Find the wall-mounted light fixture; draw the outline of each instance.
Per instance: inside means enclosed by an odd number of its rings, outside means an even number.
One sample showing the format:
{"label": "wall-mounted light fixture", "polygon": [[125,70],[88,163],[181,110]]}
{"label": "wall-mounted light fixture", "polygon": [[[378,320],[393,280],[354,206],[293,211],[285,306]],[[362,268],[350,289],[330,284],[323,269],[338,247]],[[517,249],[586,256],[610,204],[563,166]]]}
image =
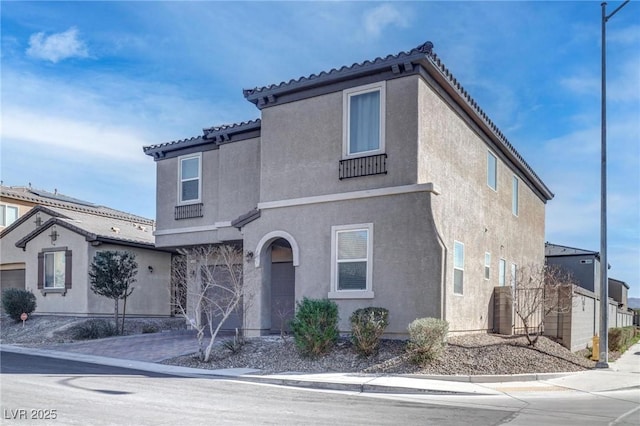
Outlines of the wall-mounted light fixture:
{"label": "wall-mounted light fixture", "polygon": [[55,224],[52,228],[52,232],[48,235],[51,239],[51,244],[54,245],[59,235],[57,232]]}
{"label": "wall-mounted light fixture", "polygon": [[251,251],[247,251],[245,255],[246,260],[248,263],[252,261],[254,257],[254,253]]}
{"label": "wall-mounted light fixture", "polygon": [[153,269],[154,270],[152,266],[148,266],[148,269],[149,273],[153,273]]}

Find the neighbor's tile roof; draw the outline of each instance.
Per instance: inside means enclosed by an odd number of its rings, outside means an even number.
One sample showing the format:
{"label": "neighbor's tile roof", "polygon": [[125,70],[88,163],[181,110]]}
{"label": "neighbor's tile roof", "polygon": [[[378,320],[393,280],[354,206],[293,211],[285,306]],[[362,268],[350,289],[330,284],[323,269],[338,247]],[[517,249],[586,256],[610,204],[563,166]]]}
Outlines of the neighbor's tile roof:
{"label": "neighbor's tile roof", "polygon": [[126,220],[153,226],[154,220],[92,203],[55,192],[51,192],[22,186],[0,186],[0,196],[12,199],[30,202],[40,205],[52,207],[57,207],[65,209],[69,211],[83,212],[98,216]]}

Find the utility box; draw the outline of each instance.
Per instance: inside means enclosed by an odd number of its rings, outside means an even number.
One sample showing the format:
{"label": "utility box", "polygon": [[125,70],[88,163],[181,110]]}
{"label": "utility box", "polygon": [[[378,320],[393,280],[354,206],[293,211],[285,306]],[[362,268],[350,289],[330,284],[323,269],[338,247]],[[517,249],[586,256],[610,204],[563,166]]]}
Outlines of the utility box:
{"label": "utility box", "polygon": [[593,336],[592,345],[592,353],[591,360],[595,361],[599,361],[599,336],[595,335],[597,336]]}

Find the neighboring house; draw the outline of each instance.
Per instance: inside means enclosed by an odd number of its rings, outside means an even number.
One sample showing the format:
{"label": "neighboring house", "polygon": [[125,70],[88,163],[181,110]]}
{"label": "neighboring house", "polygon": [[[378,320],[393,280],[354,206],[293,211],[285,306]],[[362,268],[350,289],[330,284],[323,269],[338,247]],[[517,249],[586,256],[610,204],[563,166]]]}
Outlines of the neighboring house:
{"label": "neighboring house", "polygon": [[135,253],[138,267],[134,292],[127,301],[127,314],[134,316],[168,316],[172,314],[170,287],[171,252],[154,248],[153,228],[155,223],[148,219],[66,197],[63,202],[60,198],[52,199],[42,195],[51,193],[29,190],[28,197],[36,205],[0,233],[2,288],[13,287],[28,289],[35,294],[37,302],[36,314],[92,315],[107,315],[113,313],[113,301],[94,294],[90,289],[88,272],[95,253],[105,250],[126,250]]}
{"label": "neighboring house", "polygon": [[245,333],[255,335],[276,331],[281,323],[278,312],[293,313],[294,302],[305,298],[329,298],[339,304],[340,330],[349,331],[348,318],[355,309],[377,305],[390,310],[388,336],[405,335],[408,323],[421,316],[447,319],[453,332],[493,330],[493,288],[506,285],[520,265],[544,262],[545,203],[554,195],[432,51],[432,44],[428,42],[412,50],[278,84],[244,91],[244,97],[261,111],[261,119],[205,129],[198,137],[144,147],[144,153],[153,157],[157,165],[157,213],[156,246],[171,248],[230,242],[242,245],[245,254],[244,277],[251,303],[245,306]]}
{"label": "neighboring house", "polygon": [[[600,313],[600,256],[598,252],[548,243],[545,243],[546,264],[558,266],[571,275],[577,285],[571,311],[566,313],[555,313],[545,318],[545,334],[556,338],[566,347],[573,351],[582,349],[591,345],[593,336],[599,335]],[[634,315],[627,309],[627,294],[629,287],[626,283],[612,278],[608,278],[608,311],[608,324],[610,328],[632,325]]]}
{"label": "neighboring house", "polygon": [[628,294],[629,286],[626,282],[612,278],[608,278],[608,296],[612,299],[618,303],[618,308],[624,310],[628,310]]}
{"label": "neighboring house", "polygon": [[596,294],[600,295],[600,259],[599,252],[598,252],[548,243],[545,243],[545,255],[547,264],[559,267],[570,273],[576,284],[585,289]]}

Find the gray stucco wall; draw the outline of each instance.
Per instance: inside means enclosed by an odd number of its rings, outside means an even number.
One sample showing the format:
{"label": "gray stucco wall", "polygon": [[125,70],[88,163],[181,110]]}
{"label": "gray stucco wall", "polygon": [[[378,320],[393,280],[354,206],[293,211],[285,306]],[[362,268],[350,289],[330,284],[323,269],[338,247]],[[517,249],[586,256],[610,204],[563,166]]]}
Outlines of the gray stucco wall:
{"label": "gray stucco wall", "polygon": [[583,288],[592,292],[599,294],[600,287],[599,282],[599,261],[593,254],[587,255],[555,256],[548,256],[546,259],[547,264],[558,266],[571,275],[578,285]]}
{"label": "gray stucco wall", "polygon": [[415,85],[409,77],[386,82],[386,131],[387,175],[379,175],[374,178],[355,178],[339,181],[338,166],[343,150],[343,93],[338,92],[273,107],[262,109],[262,154],[260,202],[271,201],[409,184],[416,183],[416,125],[417,121]]}
{"label": "gray stucco wall", "polygon": [[[461,120],[455,111],[421,79],[416,77],[414,82],[418,95],[419,120],[418,161],[418,183],[433,182],[442,193],[434,198],[433,209],[436,227],[446,247],[446,291],[444,295],[445,318],[450,324],[450,331],[464,331],[487,330],[493,328],[493,288],[498,285],[498,265],[501,258],[507,262],[507,273],[506,284],[509,284],[510,265],[514,263],[520,267],[534,263],[542,265],[544,261],[544,236],[545,204],[526,184],[520,173],[494,149],[490,150],[498,157],[497,174],[497,191],[487,186],[487,153],[490,148],[482,136]],[[454,240],[464,244],[464,288],[462,296],[453,293],[453,252]],[[519,179],[519,211],[516,217],[512,212],[512,179],[515,174]],[[491,253],[490,280],[484,279],[485,252]]]}
{"label": "gray stucco wall", "polygon": [[[373,299],[334,299],[339,307],[340,329],[347,332],[350,328],[348,318],[356,308],[371,306],[380,306],[389,309],[390,317],[389,334],[405,334],[408,323],[416,318],[428,316],[440,317],[440,280],[441,250],[433,230],[430,205],[433,195],[424,192],[409,194],[377,197],[362,199],[264,210],[261,218],[243,228],[245,250],[256,250],[255,256],[260,256],[257,244],[266,235],[274,231],[283,231],[291,235],[299,249],[299,265],[295,267],[295,297],[298,301],[304,296],[312,298],[327,298],[331,288],[331,226],[338,225],[372,223],[374,240],[372,289],[375,295]],[[253,320],[247,328],[254,332],[270,329],[268,286],[263,284],[263,274],[269,267],[268,252],[257,269],[253,263],[245,263],[245,280],[255,302],[251,306],[248,318]]]}
{"label": "gray stucco wall", "polygon": [[239,232],[230,226],[231,221],[255,208],[258,202],[260,171],[260,141],[256,138],[221,145],[219,149],[202,152],[202,189],[203,217],[174,220],[174,210],[178,202],[178,179],[179,157],[165,159],[157,162],[157,206],[156,247],[165,247],[209,243],[242,238]]}

